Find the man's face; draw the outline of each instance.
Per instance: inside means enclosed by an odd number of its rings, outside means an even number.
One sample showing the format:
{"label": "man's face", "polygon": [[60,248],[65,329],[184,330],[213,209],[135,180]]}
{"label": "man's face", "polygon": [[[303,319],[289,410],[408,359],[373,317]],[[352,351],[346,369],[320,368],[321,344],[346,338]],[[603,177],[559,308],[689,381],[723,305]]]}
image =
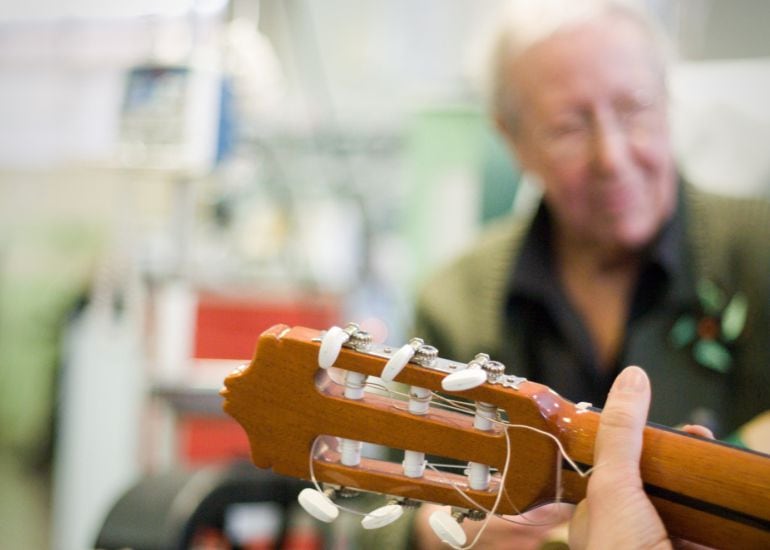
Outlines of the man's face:
{"label": "man's face", "polygon": [[568,240],[615,250],[637,250],[649,243],[672,212],[676,199],[676,179],[671,155],[666,115],[666,101],[662,70],[656,63],[649,41],[635,23],[616,17],[582,24],[561,31],[528,49],[510,65],[511,88],[516,90],[517,125],[506,132],[524,169],[537,175],[542,182],[545,198],[555,217],[557,231]]}

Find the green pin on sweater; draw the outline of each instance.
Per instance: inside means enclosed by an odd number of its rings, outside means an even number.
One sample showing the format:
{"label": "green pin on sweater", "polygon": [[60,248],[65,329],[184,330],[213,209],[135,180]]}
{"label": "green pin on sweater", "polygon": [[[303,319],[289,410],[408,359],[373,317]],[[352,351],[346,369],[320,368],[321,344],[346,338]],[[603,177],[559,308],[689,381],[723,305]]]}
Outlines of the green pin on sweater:
{"label": "green pin on sweater", "polygon": [[697,363],[720,373],[728,373],[733,363],[732,346],[744,330],[748,311],[748,302],[743,292],[737,292],[731,296],[713,281],[704,279],[698,282],[696,289],[699,304],[696,312],[684,314],[674,324],[670,333],[671,339],[676,348],[691,347],[693,357]]}

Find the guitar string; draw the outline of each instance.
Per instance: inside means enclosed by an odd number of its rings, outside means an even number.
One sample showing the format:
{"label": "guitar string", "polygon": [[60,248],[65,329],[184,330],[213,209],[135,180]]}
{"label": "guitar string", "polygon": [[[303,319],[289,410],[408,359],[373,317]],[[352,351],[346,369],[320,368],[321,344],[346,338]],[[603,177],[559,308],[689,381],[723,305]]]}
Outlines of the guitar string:
{"label": "guitar string", "polygon": [[[506,521],[525,526],[540,526],[553,525],[558,522],[547,522],[539,523],[530,521],[526,522],[520,522],[501,516],[496,513],[503,495],[507,493],[503,483],[499,483],[499,487],[495,502],[491,510],[489,510],[469,496],[453,481],[443,478],[446,482],[456,490],[460,496],[474,506],[487,514],[485,520],[473,540],[469,545],[462,547],[445,542],[457,550],[469,550],[473,548],[485,531],[492,517],[496,516]],[[320,436],[313,441],[309,461],[309,467],[311,480],[317,491],[323,492],[315,476],[314,467],[314,458],[318,442],[324,438]],[[506,438],[506,460],[502,475],[501,481],[506,478],[511,456],[511,444],[507,428],[503,431]],[[341,510],[357,516],[366,516],[370,513],[363,512],[331,502],[334,506]],[[519,427],[527,429],[532,428],[525,425],[510,425],[509,427]],[[428,466],[440,475],[434,464],[428,463]],[[527,517],[521,514],[522,517]]]}
{"label": "guitar string", "polygon": [[[463,492],[454,482],[448,479],[448,482],[460,495],[471,503],[487,513],[486,517],[483,524],[477,533],[470,545],[462,547],[453,544],[448,541],[444,541],[457,550],[469,550],[473,548],[486,529],[493,516],[495,516],[505,489],[503,482],[499,483],[499,487],[494,504],[491,511],[488,511]],[[322,489],[316,478],[314,470],[314,459],[318,443],[323,437],[318,435],[312,443],[309,458],[309,470],[311,481],[319,493],[323,493]],[[511,456],[511,450],[510,439],[507,429],[504,432],[506,439],[506,459],[501,480],[506,478]],[[367,516],[370,512],[366,513],[340,505],[330,500],[331,503],[339,509],[358,516]],[[427,463],[430,468],[436,469],[432,464]]]}
{"label": "guitar string", "polygon": [[[470,550],[477,544],[480,538],[486,530],[492,517],[495,516],[509,523],[530,527],[556,525],[561,522],[557,519],[541,522],[537,522],[527,518],[526,513],[522,513],[511,500],[503,482],[507,477],[512,452],[509,431],[513,428],[530,430],[549,438],[556,443],[558,450],[557,460],[555,461],[556,511],[556,518],[561,518],[562,494],[560,459],[564,457],[572,464],[577,466],[567,454],[558,438],[552,434],[527,425],[513,424],[495,419],[489,419],[493,422],[502,425],[506,441],[506,460],[503,472],[500,478],[498,492],[495,502],[491,510],[487,509],[464,492],[461,487],[451,480],[444,478],[444,482],[453,487],[461,497],[486,514],[484,522],[469,545],[462,547],[457,546],[446,541],[449,545],[458,550]],[[503,495],[519,516],[527,521],[518,521],[513,518],[497,514],[502,495]],[[432,392],[436,397],[448,403],[444,408],[451,409],[465,413],[471,412],[472,408],[464,402],[453,400]],[[590,475],[590,470],[583,472],[577,467],[578,475],[585,476]],[[429,467],[441,477],[441,472],[433,465],[428,463]]]}
{"label": "guitar string", "polygon": [[[486,516],[482,525],[474,538],[469,545],[460,548],[463,550],[467,550],[473,548],[487,528],[492,517],[497,515],[496,513],[505,490],[503,480],[507,479],[507,475],[510,464],[511,454],[512,456],[510,438],[507,429],[504,432],[506,440],[506,458],[496,498],[491,511],[486,513]],[[468,496],[461,491],[458,492],[464,496]],[[449,543],[454,548],[459,548],[455,545]]]}
{"label": "guitar string", "polygon": [[[511,424],[507,422],[495,419],[490,419],[491,421],[502,425],[507,437],[507,430],[511,428],[527,429],[549,438],[557,445],[558,455],[555,464],[555,475],[556,497],[554,503],[557,507],[555,514],[560,514],[562,504],[562,471],[559,465],[562,457],[573,467],[580,477],[585,478],[592,472],[593,468],[582,470],[566,452],[560,440],[551,433],[526,425]],[[452,399],[432,391],[435,405],[445,410],[452,410],[471,415],[475,413],[474,408],[466,402]],[[503,487],[504,495],[507,501],[524,521],[518,521],[513,518],[500,515],[501,519],[510,523],[527,526],[544,526],[558,524],[557,520],[538,522],[527,518],[526,512],[521,512],[511,500],[507,490]],[[447,478],[443,478],[444,482],[450,485],[477,508],[488,514],[492,513],[463,492],[462,488]],[[379,384],[373,383],[374,386],[389,393],[401,396],[407,395]],[[441,472],[437,469],[443,465],[427,463],[432,470],[441,476]],[[406,410],[394,404],[393,407],[399,410]],[[464,468],[467,466],[453,466],[457,468]],[[510,448],[506,451],[510,454]],[[502,479],[507,478],[503,474]]]}
{"label": "guitar string", "polygon": [[[507,490],[502,482],[506,478],[507,474],[505,471],[500,477],[500,486],[508,503],[512,506],[515,511],[517,516],[521,517],[527,521],[518,521],[514,518],[498,515],[502,519],[507,522],[519,525],[528,526],[541,526],[554,525],[559,523],[555,520],[539,522],[527,518],[527,512],[521,512],[518,508],[511,500]],[[465,493],[460,485],[445,477],[440,477],[443,482],[453,487],[462,497],[476,508],[488,514],[497,515],[495,508],[490,510]],[[559,507],[564,504],[562,500],[561,470],[558,466],[559,460],[563,455],[560,449],[557,457],[555,471],[556,497],[554,503]],[[533,430],[543,435],[553,437],[552,435],[527,425],[521,425],[507,424],[503,423],[505,428],[503,431],[506,438],[506,444],[507,460],[510,460],[510,443],[508,435],[508,429],[515,428]],[[438,469],[439,465],[428,463],[428,467],[440,476],[443,473]]]}
{"label": "guitar string", "polygon": [[[592,472],[593,468],[589,468],[585,470],[581,469],[578,465],[566,452],[561,441],[555,436],[549,432],[526,425],[512,424],[508,422],[494,418],[490,418],[489,420],[502,426],[517,427],[534,431],[553,440],[563,457],[578,474],[580,477],[585,478]],[[475,412],[474,406],[466,402],[449,398],[441,394],[435,392],[431,392],[432,401],[434,405],[445,410],[460,412],[472,416]],[[407,398],[408,394],[394,390],[382,384],[367,381],[366,386],[375,388],[386,391],[392,396],[397,396],[402,398]],[[391,406],[396,409],[402,411],[409,411],[406,407],[393,404]]]}
{"label": "guitar string", "polygon": [[[442,479],[455,489],[461,497],[486,514],[484,522],[471,543],[464,547],[452,546],[461,550],[468,550],[473,548],[485,531],[492,516],[496,516],[510,523],[527,526],[544,526],[556,524],[556,521],[544,522],[536,522],[529,520],[522,522],[496,513],[503,495],[520,517],[527,519],[525,513],[520,512],[511,500],[503,482],[507,477],[511,456],[511,444],[508,430],[512,428],[527,429],[545,436],[553,441],[557,446],[559,453],[556,463],[556,498],[555,503],[560,507],[562,499],[561,471],[558,458],[564,458],[573,467],[580,477],[586,477],[591,474],[592,468],[582,471],[566,452],[561,442],[557,437],[550,433],[527,425],[515,424],[496,419],[488,419],[494,423],[501,425],[506,439],[506,461],[499,483],[499,487],[492,510],[488,510],[474,499],[466,494],[461,487],[451,480],[444,478]],[[446,410],[453,410],[470,416],[474,411],[471,405],[461,401],[451,399],[435,392],[430,392],[435,405]],[[317,491],[323,492],[315,476],[314,465],[315,450],[321,436],[314,440],[309,457],[309,468],[311,480]],[[396,391],[384,385],[367,381],[365,385],[370,388],[383,390],[392,396],[397,395],[403,399],[408,395],[404,393]],[[358,516],[365,516],[369,514],[331,502],[339,509]],[[441,476],[441,472],[437,469],[438,465],[434,463],[426,462],[427,466]],[[406,410],[396,405],[391,405],[397,410]]]}
{"label": "guitar string", "polygon": [[[583,471],[566,452],[560,440],[549,432],[543,431],[528,425],[516,425],[492,417],[491,421],[504,426],[506,431],[509,428],[519,428],[534,431],[551,439],[557,446],[559,453],[555,466],[556,490],[556,504],[561,505],[562,488],[562,471],[559,466],[561,458],[565,459],[582,479],[590,475],[594,468],[593,466]],[[452,399],[435,392],[431,392],[432,401],[434,405],[444,410],[451,410],[472,416],[476,413],[474,407],[465,401]],[[399,392],[388,386],[374,382],[369,381],[368,384],[382,392],[389,393],[391,397],[395,395],[401,397],[401,400],[408,398],[408,394]],[[500,516],[504,520],[513,523],[524,525],[547,525],[554,522],[539,523],[527,519],[527,523]],[[506,489],[505,496],[507,501],[516,510],[518,514],[526,519],[525,513],[520,512],[511,500]],[[442,465],[434,463],[434,472],[439,467],[465,468],[467,466]],[[394,408],[403,411],[408,410],[393,403]],[[456,490],[462,491],[459,486],[455,486]],[[450,481],[445,479],[444,481],[454,485]],[[497,413],[500,414],[500,408]]]}
{"label": "guitar string", "polygon": [[[486,508],[464,492],[460,486],[448,478],[442,478],[445,482],[458,492],[458,494],[476,508],[484,512],[486,516],[483,523],[477,532],[471,543],[465,546],[457,546],[448,541],[443,541],[457,550],[470,550],[476,545],[487,528],[492,517],[495,516],[511,523],[526,526],[538,526],[557,525],[558,521],[536,522],[529,520],[525,522],[516,521],[497,514],[501,499],[504,494],[509,502],[520,516],[527,519],[510,500],[503,481],[507,478],[508,471],[512,454],[509,429],[514,428],[533,429],[539,433],[546,433],[526,425],[516,425],[502,423],[506,426],[503,431],[506,441],[506,459],[499,483],[495,501],[491,510]],[[561,505],[560,474],[557,461],[557,506]],[[432,463],[427,463],[430,468],[441,477],[441,473]]]}
{"label": "guitar string", "polygon": [[[492,515],[496,515],[495,511],[498,507],[502,493],[505,491],[503,483],[500,483],[497,497],[491,513],[473,499],[464,493],[462,489],[452,481],[442,478],[456,490],[459,494],[473,505],[484,511],[488,514],[484,524],[476,538],[481,535],[485,529],[487,524],[490,520]],[[315,475],[314,466],[314,459],[318,443],[323,439],[323,436],[317,436],[313,442],[309,455],[309,470],[311,481],[314,486],[319,493],[324,493]],[[339,504],[330,500],[331,503],[339,509],[357,516],[367,516],[369,513],[359,511]],[[501,479],[505,479],[511,454],[510,442],[506,429],[506,446],[507,450],[505,467]],[[435,465],[427,461],[427,466],[440,474]],[[474,539],[473,546],[477,542]]]}
{"label": "guitar string", "polygon": [[[581,477],[585,478],[592,472],[593,468],[582,470],[574,460],[567,454],[561,441],[556,436],[549,432],[528,425],[520,424],[511,424],[510,422],[493,418],[488,420],[503,426],[516,427],[534,431],[551,439],[556,444],[564,458],[577,473]],[[474,412],[472,408],[469,409],[465,402],[453,400],[439,394],[435,394],[440,398],[453,404],[458,405],[463,405],[456,408],[449,406],[449,410],[456,410],[460,412]]]}

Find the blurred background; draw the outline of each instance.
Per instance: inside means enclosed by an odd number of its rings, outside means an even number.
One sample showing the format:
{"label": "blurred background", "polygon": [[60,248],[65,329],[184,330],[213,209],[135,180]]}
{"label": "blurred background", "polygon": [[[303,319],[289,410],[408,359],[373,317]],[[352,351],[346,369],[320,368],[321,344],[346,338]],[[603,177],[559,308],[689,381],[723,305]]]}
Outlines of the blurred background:
{"label": "blurred background", "polygon": [[[479,85],[484,35],[500,0],[324,0],[140,0],[104,2],[85,0],[0,2],[0,548],[92,549],[109,512],[123,493],[145,476],[206,467],[248,456],[241,429],[221,416],[218,390],[225,374],[252,355],[258,332],[277,322],[322,328],[352,320],[364,323],[378,338],[400,346],[409,336],[412,294],[424,275],[464,247],[487,222],[532,204],[531,195],[488,124]],[[669,35],[676,57],[670,85],[675,146],[682,171],[698,185],[729,194],[770,197],[770,41],[766,33],[770,4],[763,0],[649,0],[645,3]]]}

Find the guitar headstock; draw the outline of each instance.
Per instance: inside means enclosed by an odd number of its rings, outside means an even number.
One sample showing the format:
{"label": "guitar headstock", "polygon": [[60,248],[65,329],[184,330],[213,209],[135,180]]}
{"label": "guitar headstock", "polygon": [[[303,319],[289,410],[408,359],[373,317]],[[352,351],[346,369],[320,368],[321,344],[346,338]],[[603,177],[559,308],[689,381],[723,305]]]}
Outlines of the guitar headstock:
{"label": "guitar headstock", "polygon": [[[408,362],[395,376],[395,382],[464,400],[468,411],[443,408],[434,398],[424,415],[410,412],[407,399],[379,387],[352,398],[346,396],[345,383],[336,374],[359,373],[356,378],[379,377],[400,348],[364,343],[341,348],[331,370],[318,367],[323,332],[307,328],[278,325],[261,334],[252,363],[228,376],[222,391],[225,411],[241,424],[249,436],[253,463],[262,468],[271,468],[280,474],[411,499],[441,503],[463,508],[473,508],[465,495],[490,510],[503,484],[507,498],[500,499],[498,513],[514,514],[555,499],[562,458],[555,442],[535,429],[561,438],[572,417],[581,411],[545,386],[490,370],[488,380],[473,388],[449,393],[441,386],[450,374],[469,370],[469,365],[436,357],[424,362],[429,366]],[[406,475],[400,462],[365,457],[348,466],[333,442],[340,440],[373,444],[489,466],[492,473],[485,488],[471,489],[467,475],[427,470]],[[480,429],[474,425],[474,409],[480,404],[488,410],[489,422]],[[505,417],[511,428],[497,419]],[[589,448],[582,455],[590,457]]]}

